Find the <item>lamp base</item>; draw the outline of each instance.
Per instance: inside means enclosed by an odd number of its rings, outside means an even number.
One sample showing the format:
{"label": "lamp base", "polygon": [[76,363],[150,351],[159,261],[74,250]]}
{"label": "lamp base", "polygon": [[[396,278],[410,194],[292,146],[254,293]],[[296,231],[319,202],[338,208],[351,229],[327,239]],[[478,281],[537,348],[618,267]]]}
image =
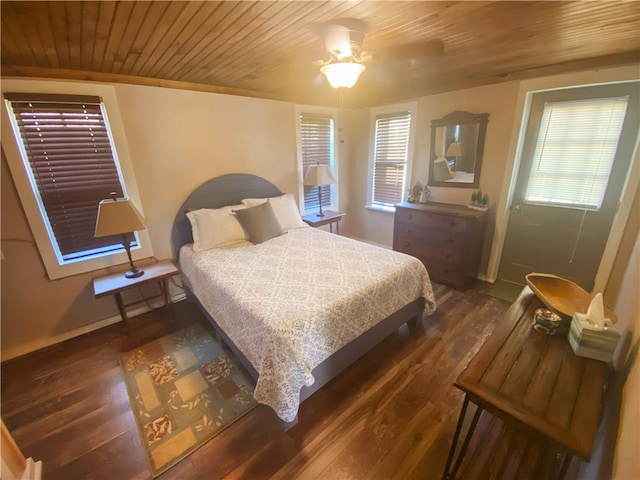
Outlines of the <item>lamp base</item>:
{"label": "lamp base", "polygon": [[144,274],[144,270],[135,268],[137,269],[133,269],[126,272],[125,275],[126,278],[136,278],[141,276]]}
{"label": "lamp base", "polygon": [[322,212],[318,212],[320,213],[316,213],[316,216],[320,217],[324,217],[326,215]]}

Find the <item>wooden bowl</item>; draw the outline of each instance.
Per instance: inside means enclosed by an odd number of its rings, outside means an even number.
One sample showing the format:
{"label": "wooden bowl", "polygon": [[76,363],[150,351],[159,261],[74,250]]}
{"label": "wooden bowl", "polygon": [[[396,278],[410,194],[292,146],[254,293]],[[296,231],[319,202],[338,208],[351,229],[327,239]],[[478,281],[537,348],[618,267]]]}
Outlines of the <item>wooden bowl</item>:
{"label": "wooden bowl", "polygon": [[[577,312],[582,313],[586,313],[593,297],[580,286],[569,280],[551,274],[535,273],[531,273],[525,276],[528,285],[540,300],[550,309],[570,317]],[[612,311],[605,307],[605,316],[613,323],[617,323],[617,317]]]}

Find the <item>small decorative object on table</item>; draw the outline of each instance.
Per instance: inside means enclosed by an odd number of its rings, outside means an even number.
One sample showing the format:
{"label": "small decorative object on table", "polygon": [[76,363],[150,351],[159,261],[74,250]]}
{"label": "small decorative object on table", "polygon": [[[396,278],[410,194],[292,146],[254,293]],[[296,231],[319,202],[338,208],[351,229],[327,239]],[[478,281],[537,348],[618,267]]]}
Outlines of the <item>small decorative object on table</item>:
{"label": "small decorative object on table", "polygon": [[487,194],[478,189],[473,191],[471,197],[471,202],[468,206],[469,208],[477,210],[484,211],[488,210],[489,198]]}
{"label": "small decorative object on table", "polygon": [[548,335],[554,335],[561,324],[562,320],[560,316],[550,310],[542,308],[540,308],[535,311],[534,316],[533,328],[538,332]]}

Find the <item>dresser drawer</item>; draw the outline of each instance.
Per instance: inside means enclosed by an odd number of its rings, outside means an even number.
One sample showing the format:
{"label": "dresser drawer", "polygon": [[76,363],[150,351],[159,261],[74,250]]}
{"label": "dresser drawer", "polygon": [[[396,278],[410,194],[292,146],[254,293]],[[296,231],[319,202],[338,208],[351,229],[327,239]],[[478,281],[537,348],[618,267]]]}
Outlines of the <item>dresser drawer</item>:
{"label": "dresser drawer", "polygon": [[[394,236],[397,241],[399,246],[410,241],[415,245],[419,244],[427,246],[429,245],[436,246],[446,246],[455,249],[461,250],[465,242],[465,238],[463,234],[454,231],[446,230],[431,229],[422,225],[402,223],[397,223],[394,228]],[[394,240],[394,249],[396,244]]]}
{"label": "dresser drawer", "polygon": [[454,231],[455,232],[464,232],[467,224],[467,219],[448,215],[444,215],[427,212],[403,209],[398,209],[395,215],[398,222],[414,224],[418,224],[428,228]]}
{"label": "dresser drawer", "polygon": [[414,256],[421,259],[434,260],[453,265],[461,264],[463,255],[461,250],[454,248],[450,246],[431,244],[418,238],[413,238],[409,237],[405,238],[399,237],[397,245],[394,245],[394,249]]}

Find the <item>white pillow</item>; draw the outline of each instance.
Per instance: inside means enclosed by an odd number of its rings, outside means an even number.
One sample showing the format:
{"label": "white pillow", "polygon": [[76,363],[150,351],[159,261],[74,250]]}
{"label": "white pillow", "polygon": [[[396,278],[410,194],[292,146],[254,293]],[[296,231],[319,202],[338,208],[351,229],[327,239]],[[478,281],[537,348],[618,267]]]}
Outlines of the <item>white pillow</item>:
{"label": "white pillow", "polygon": [[215,209],[207,209],[205,208],[192,211],[186,214],[191,224],[194,243],[193,247],[195,251],[201,251],[210,249],[221,245],[246,239],[244,231],[233,211],[246,208],[244,205],[234,205]]}
{"label": "white pillow", "polygon": [[277,220],[284,231],[287,231],[295,228],[306,227],[308,226],[301,218],[298,207],[292,194],[285,194],[278,197],[272,197],[268,199],[263,198],[243,199],[242,202],[246,207],[253,207],[261,204],[269,200]]}

